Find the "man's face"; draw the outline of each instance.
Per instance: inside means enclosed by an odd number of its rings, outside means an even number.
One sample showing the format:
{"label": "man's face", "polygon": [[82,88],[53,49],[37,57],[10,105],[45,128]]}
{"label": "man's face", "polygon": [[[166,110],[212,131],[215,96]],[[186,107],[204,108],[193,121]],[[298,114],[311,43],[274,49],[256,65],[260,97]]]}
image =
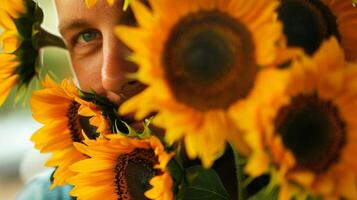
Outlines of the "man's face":
{"label": "man's face", "polygon": [[136,72],[137,68],[134,64],[126,60],[130,52],[126,46],[114,35],[113,30],[119,23],[129,23],[127,15],[122,13],[121,5],[119,5],[120,0],[117,0],[115,5],[109,6],[106,0],[98,0],[97,4],[92,8],[87,8],[83,0],[56,0],[56,4],[59,20],[59,29],[66,43],[70,54],[73,67],[81,89],[88,91],[93,90],[102,95],[107,97],[115,103],[119,104],[127,98],[129,98],[143,88],[143,86],[126,78],[128,73]]}

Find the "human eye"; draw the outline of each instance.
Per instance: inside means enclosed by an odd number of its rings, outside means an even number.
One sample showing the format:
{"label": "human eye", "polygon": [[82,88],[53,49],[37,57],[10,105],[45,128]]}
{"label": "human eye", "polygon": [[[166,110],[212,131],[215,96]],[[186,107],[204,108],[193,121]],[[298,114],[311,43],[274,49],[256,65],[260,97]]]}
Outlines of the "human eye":
{"label": "human eye", "polygon": [[84,45],[92,43],[96,41],[102,40],[101,39],[101,35],[98,31],[94,30],[86,30],[84,31],[79,33],[75,38],[74,44],[75,43],[77,45]]}
{"label": "human eye", "polygon": [[70,51],[77,55],[85,55],[87,54],[95,51],[102,46],[102,36],[101,32],[95,29],[85,29],[83,30],[78,32],[78,34],[74,34],[72,38],[69,40],[71,41],[69,46],[68,46]]}

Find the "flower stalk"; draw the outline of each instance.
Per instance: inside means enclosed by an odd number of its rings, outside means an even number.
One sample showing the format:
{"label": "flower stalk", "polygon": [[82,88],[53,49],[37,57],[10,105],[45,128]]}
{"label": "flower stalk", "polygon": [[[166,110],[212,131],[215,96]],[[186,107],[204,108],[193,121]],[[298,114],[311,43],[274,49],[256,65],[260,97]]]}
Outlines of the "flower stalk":
{"label": "flower stalk", "polygon": [[38,31],[33,38],[33,43],[34,47],[38,50],[44,47],[47,47],[52,46],[61,48],[66,49],[66,45],[65,44],[61,38],[55,35],[50,33],[42,28],[39,28]]}
{"label": "flower stalk", "polygon": [[243,185],[244,179],[244,174],[243,170],[244,164],[244,160],[243,158],[235,148],[233,146],[232,150],[233,149],[235,164],[236,170],[238,195],[238,200],[245,200],[246,198],[246,196],[244,188],[244,183]]}

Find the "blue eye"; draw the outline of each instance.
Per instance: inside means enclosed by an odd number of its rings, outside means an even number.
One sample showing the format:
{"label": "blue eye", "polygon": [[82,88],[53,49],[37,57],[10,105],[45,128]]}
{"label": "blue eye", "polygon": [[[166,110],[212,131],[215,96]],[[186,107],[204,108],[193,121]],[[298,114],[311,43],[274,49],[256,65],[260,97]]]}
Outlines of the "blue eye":
{"label": "blue eye", "polygon": [[87,43],[92,41],[98,38],[99,37],[99,33],[95,31],[92,30],[90,31],[83,32],[78,35],[77,42],[80,43]]}

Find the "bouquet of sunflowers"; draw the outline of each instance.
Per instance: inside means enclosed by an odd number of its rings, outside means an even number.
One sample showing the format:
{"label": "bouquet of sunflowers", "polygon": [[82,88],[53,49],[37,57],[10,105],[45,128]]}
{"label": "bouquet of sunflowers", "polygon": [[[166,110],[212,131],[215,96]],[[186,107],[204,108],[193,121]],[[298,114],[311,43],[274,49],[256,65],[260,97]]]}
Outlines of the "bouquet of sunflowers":
{"label": "bouquet of sunflowers", "polygon": [[[30,101],[33,117],[44,126],[34,133],[31,139],[42,153],[53,153],[45,165],[55,168],[52,178],[52,187],[68,184],[74,186],[69,195],[79,199],[156,199],[160,200],[185,199],[210,200],[245,199],[254,200],[277,199],[281,200],[300,199],[304,200],[357,199],[357,161],[353,156],[357,151],[357,9],[351,0],[153,0],[144,1],[133,0],[124,2],[123,9],[132,12],[137,22],[136,26],[118,25],[114,31],[117,37],[133,51],[129,59],[140,67],[136,72],[127,75],[146,85],[144,89],[118,106],[94,92],[82,91],[69,80],[64,80],[58,84],[48,76],[41,80],[42,89],[34,92]],[[4,102],[10,90],[17,84],[22,91],[34,77],[39,78],[38,52],[41,47],[48,45],[64,47],[61,40],[41,29],[42,13],[33,1],[21,0],[0,1],[0,24],[4,29],[1,40],[4,51],[0,56],[0,103]],[[85,0],[89,8],[95,4],[96,0]],[[115,0],[108,0],[109,5],[113,4]]]}

